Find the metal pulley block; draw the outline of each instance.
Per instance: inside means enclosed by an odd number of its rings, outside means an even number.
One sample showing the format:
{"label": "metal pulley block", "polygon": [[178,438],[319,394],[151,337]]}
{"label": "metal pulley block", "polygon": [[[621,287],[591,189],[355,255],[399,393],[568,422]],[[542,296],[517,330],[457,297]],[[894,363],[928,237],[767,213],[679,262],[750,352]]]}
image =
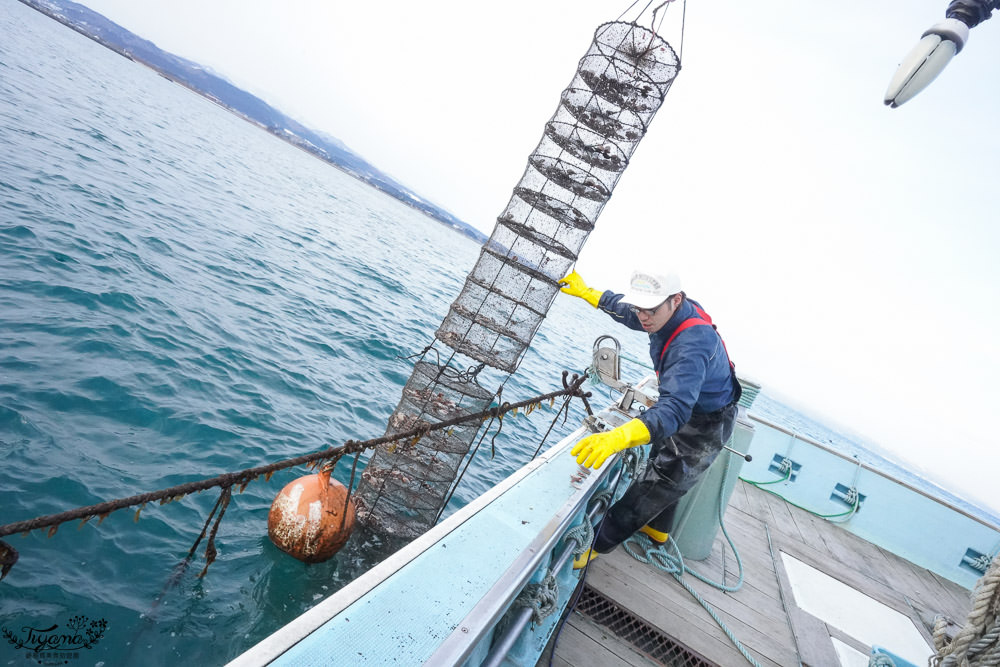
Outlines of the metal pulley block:
{"label": "metal pulley block", "polygon": [[610,335],[602,335],[595,340],[591,367],[602,383],[617,391],[622,392],[623,396],[616,406],[621,411],[627,413],[636,402],[647,409],[656,403],[657,395],[648,393],[642,384],[637,388],[620,380],[620,357],[621,347],[619,341]]}
{"label": "metal pulley block", "polygon": [[[620,381],[620,357],[621,347],[619,341],[610,335],[602,335],[595,340],[593,349],[592,366],[602,383],[616,390],[624,390],[627,385]],[[606,342],[610,340],[610,345]]]}

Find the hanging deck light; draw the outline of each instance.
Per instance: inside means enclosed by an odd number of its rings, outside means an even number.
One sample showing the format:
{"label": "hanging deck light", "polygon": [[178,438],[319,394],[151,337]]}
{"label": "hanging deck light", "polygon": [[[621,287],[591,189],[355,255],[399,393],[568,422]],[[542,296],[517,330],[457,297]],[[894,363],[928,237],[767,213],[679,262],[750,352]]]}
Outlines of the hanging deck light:
{"label": "hanging deck light", "polygon": [[969,30],[990,17],[992,11],[1000,6],[1000,0],[954,0],[948,7],[945,20],[933,26],[924,33],[918,43],[903,60],[890,82],[884,98],[884,103],[892,108],[900,106],[928,86],[941,72],[954,56],[962,50],[968,38]]}

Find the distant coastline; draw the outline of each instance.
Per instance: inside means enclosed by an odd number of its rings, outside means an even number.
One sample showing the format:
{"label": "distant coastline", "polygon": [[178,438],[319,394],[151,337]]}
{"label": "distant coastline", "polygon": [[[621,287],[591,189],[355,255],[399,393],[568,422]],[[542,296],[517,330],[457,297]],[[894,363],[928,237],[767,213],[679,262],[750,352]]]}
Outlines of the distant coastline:
{"label": "distant coastline", "polygon": [[198,64],[167,52],[84,6],[69,0],[21,0],[21,2],[123,56],[155,71],[166,79],[183,86],[290,144],[305,151],[481,244],[489,239],[483,233],[403,186],[353,152],[336,138],[306,127],[249,93],[237,87]]}

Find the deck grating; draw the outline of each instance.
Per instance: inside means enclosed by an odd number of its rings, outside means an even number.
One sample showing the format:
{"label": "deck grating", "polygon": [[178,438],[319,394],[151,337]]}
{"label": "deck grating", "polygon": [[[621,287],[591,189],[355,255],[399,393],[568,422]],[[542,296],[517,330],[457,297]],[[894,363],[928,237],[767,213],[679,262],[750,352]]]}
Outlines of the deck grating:
{"label": "deck grating", "polygon": [[610,630],[619,638],[626,641],[648,657],[660,664],[672,667],[712,667],[710,663],[661,632],[656,628],[617,604],[593,588],[585,585],[575,610]]}

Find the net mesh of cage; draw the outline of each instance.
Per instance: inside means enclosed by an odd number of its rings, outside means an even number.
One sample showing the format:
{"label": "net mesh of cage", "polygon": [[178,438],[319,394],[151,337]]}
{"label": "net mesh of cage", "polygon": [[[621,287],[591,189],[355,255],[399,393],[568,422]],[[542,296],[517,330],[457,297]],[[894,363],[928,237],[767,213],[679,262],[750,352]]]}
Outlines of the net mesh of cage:
{"label": "net mesh of cage", "polygon": [[[446,362],[419,360],[387,427],[387,436],[421,425],[476,413],[488,407],[494,394],[480,385],[476,373],[484,364],[509,375],[514,372],[558,292],[559,282],[570,270],[624,169],[680,69],[674,49],[651,30],[631,22],[612,22],[601,25],[542,135],[477,261],[434,337],[453,352]],[[432,433],[414,442],[394,441],[376,448],[355,495],[361,521],[378,530],[411,538],[434,524],[478,432],[479,424]],[[460,362],[469,359],[480,363],[473,371],[457,371]]]}

